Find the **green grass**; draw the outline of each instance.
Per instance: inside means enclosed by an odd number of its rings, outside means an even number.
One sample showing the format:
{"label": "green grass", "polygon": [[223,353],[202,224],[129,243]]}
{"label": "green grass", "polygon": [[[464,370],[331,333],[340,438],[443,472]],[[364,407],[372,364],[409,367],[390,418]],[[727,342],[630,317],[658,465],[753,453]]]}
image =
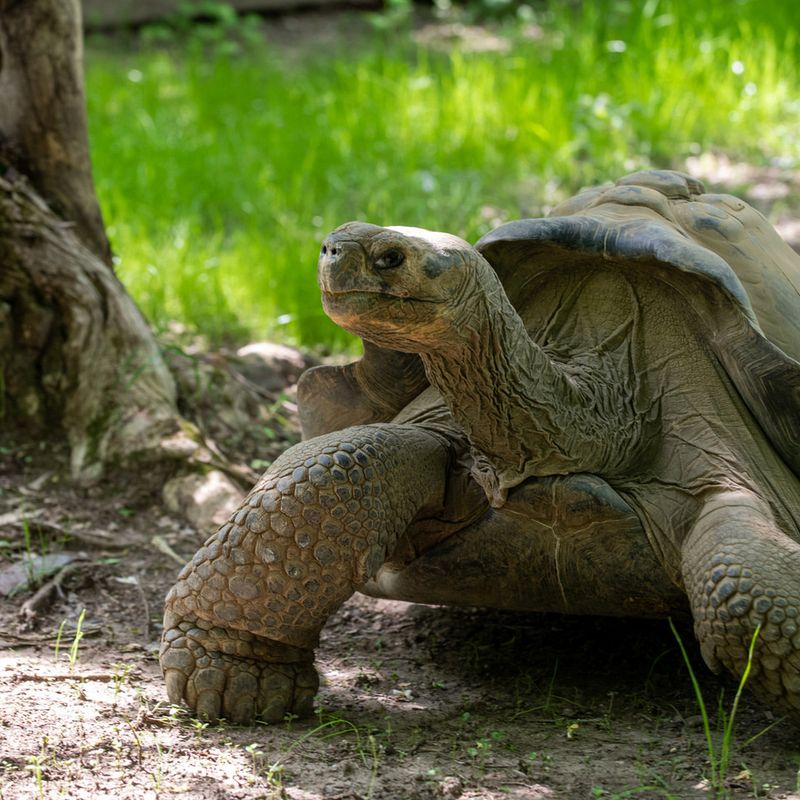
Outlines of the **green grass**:
{"label": "green grass", "polygon": [[669,624],[672,632],[677,642],[693,688],[697,705],[701,715],[707,747],[709,770],[708,781],[715,798],[723,800],[731,796],[727,786],[729,768],[732,754],[734,725],[741,696],[751,672],[756,643],[762,626],[760,622],[756,627],[750,641],[746,661],[729,714],[724,711],[721,698],[719,704],[720,726],[722,730],[721,741],[715,744],[708,712],[704,697],[687,652],[675,625],[670,617]]}
{"label": "green grass", "polygon": [[[715,148],[752,161],[800,162],[800,82],[794,2],[718,1],[705,6],[692,0],[602,1],[570,5],[554,0],[545,12],[523,7],[523,23],[506,23],[500,32],[510,45],[506,52],[441,51],[414,46],[407,32],[386,38],[377,30],[359,43],[309,49],[305,55],[252,44],[238,54],[199,45],[195,38],[176,38],[164,47],[90,45],[87,57],[89,116],[96,182],[114,246],[120,258],[119,275],[157,328],[174,319],[215,339],[264,336],[341,349],[351,340],[325,319],[319,307],[314,275],[319,242],[327,231],[349,219],[440,228],[474,240],[500,220],[539,214],[580,187],[646,166],[679,166],[688,155]],[[534,21],[542,31],[535,39],[524,38]]]}

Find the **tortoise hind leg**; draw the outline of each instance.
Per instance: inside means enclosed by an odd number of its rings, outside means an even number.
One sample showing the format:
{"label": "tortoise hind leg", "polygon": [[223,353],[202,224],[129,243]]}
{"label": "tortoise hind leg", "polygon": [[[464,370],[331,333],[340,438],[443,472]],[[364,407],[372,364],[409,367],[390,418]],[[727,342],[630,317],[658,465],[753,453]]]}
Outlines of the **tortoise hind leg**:
{"label": "tortoise hind leg", "polygon": [[707,500],[683,546],[682,570],[695,621],[695,629],[706,664],[717,673],[723,665],[738,678],[744,673],[750,642],[759,624],[761,628],[755,645],[752,669],[748,682],[748,687],[772,705],[788,710],[793,717],[800,719],[800,545],[781,530],[765,502],[754,494],[744,491],[716,493]]}
{"label": "tortoise hind leg", "polygon": [[370,425],[350,428],[302,442],[282,454],[258,482],[236,514],[211,537],[183,570],[167,597],[160,659],[171,703],[184,701],[202,717],[213,720],[223,717],[241,724],[256,718],[277,722],[287,713],[310,715],[318,681],[312,662],[320,628],[341,603],[377,572],[405,529],[421,511],[434,513],[443,503],[448,452],[442,439],[411,425]]}

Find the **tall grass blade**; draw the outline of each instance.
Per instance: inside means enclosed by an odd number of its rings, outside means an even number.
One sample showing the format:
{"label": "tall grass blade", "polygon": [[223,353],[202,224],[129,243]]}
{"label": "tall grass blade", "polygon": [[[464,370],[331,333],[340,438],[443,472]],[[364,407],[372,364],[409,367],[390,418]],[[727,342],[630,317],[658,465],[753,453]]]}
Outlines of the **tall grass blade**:
{"label": "tall grass blade", "polygon": [[720,784],[719,764],[716,754],[710,723],[704,698],[684,645],[680,636],[671,618],[669,618],[668,622],[679,647],[685,665],[689,674],[696,700],[702,718],[703,728],[706,739],[709,758],[710,772],[709,780],[713,789],[717,791]]}
{"label": "tall grass blade", "polygon": [[731,756],[734,724],[741,696],[750,675],[755,647],[762,625],[758,624],[750,640],[746,665],[740,678],[730,712],[727,716],[720,701],[719,714],[723,724],[722,737],[718,756],[715,748],[709,719],[703,695],[681,638],[671,618],[668,623],[680,649],[684,663],[689,673],[698,707],[700,710],[708,749],[710,772],[709,782],[716,797],[727,797],[728,793],[725,783]]}

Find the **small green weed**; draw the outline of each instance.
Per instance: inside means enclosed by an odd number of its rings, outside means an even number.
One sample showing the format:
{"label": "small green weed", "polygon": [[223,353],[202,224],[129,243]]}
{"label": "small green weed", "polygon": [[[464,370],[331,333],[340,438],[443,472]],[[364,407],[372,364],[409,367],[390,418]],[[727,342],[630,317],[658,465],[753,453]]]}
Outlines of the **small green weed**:
{"label": "small green weed", "polygon": [[42,778],[43,766],[46,756],[42,754],[37,755],[32,755],[27,757],[27,767],[30,771],[34,780],[39,798],[43,798],[43,785]]}
{"label": "small green weed", "polygon": [[[260,771],[260,766],[265,754],[259,747],[258,743],[251,743],[244,748],[251,758],[251,765],[253,777],[257,777]],[[268,771],[267,780],[270,785],[276,785],[276,781],[282,772],[282,767],[271,768],[277,765],[272,765]]]}
{"label": "small green weed", "polygon": [[86,608],[83,608],[79,615],[74,636],[69,653],[69,658],[70,672],[74,671],[75,665],[78,658],[80,643],[84,635],[82,628],[86,612]]}
{"label": "small green weed", "polygon": [[154,743],[157,754],[157,760],[155,769],[149,773],[153,782],[156,794],[158,794],[161,790],[163,777],[162,768],[163,752],[159,740],[154,736]]}
{"label": "small green weed", "polygon": [[30,526],[27,518],[23,516],[21,521],[22,525],[25,548],[26,553],[28,557],[27,561],[28,577],[29,583],[33,586],[36,582],[38,576],[35,575],[33,569],[33,554],[31,540]]}
{"label": "small green weed", "polygon": [[717,798],[729,798],[730,794],[725,784],[730,763],[735,719],[741,696],[751,671],[754,650],[761,628],[761,624],[757,625],[749,645],[746,665],[739,682],[730,712],[726,714],[720,700],[719,715],[722,725],[722,738],[718,749],[715,744],[706,704],[683,642],[671,618],[668,623],[679,646],[683,660],[689,673],[697,704],[701,714],[707,745],[710,772],[709,779],[710,788]]}
{"label": "small green weed", "polygon": [[[84,635],[83,624],[86,612],[85,607],[80,613],[78,618],[74,635],[70,647],[68,657],[71,672],[73,671],[78,658],[80,643]],[[58,661],[60,652],[63,635],[67,620],[63,619],[59,625],[54,646],[54,661]],[[117,678],[115,674],[114,680],[116,687],[117,682]],[[124,682],[124,674],[120,680]],[[115,665],[115,667],[120,667],[120,665]],[[126,670],[125,675],[128,675]]]}
{"label": "small green weed", "polygon": [[132,665],[117,662],[112,665],[115,670],[112,676],[112,678],[114,685],[114,695],[116,699],[121,691],[129,674],[133,668]]}
{"label": "small green weed", "polygon": [[466,748],[466,751],[472,762],[481,772],[485,771],[488,762],[492,755],[498,747],[502,746],[512,750],[516,749],[507,742],[508,736],[505,730],[492,730],[485,736],[478,738],[473,745]]}
{"label": "small green weed", "polygon": [[208,729],[209,725],[208,721],[202,721],[195,718],[190,720],[190,724],[194,732],[195,739],[198,740],[202,737],[203,733]]}
{"label": "small green weed", "polygon": [[58,661],[62,637],[64,628],[66,623],[66,619],[63,619],[59,625],[57,632],[56,639],[54,647],[54,661]]}
{"label": "small green weed", "polygon": [[39,754],[26,757],[26,769],[29,770],[36,786],[37,793],[40,800],[44,797],[43,784],[43,778],[44,768],[48,760],[52,760],[52,754],[49,752],[50,748],[48,736],[44,736],[42,740],[42,745]]}
{"label": "small green weed", "polygon": [[369,769],[370,775],[364,796],[368,800],[373,797],[380,761],[380,749],[373,730],[356,724],[336,714],[330,714],[320,709],[318,713],[319,724],[296,739],[292,743],[279,758],[264,765],[265,755],[257,742],[252,743],[244,748],[251,758],[251,764],[254,777],[262,773],[271,788],[281,790],[287,763],[294,752],[310,739],[317,738],[324,741],[333,737],[352,735],[355,740],[355,749],[364,766]]}
{"label": "small green weed", "polygon": [[38,572],[35,565],[41,563],[38,558],[46,555],[48,550],[47,542],[40,529],[38,540],[38,548],[34,547],[33,536],[29,519],[23,515],[21,522],[23,533],[28,579],[28,584],[34,587],[42,582],[43,575],[40,568]]}

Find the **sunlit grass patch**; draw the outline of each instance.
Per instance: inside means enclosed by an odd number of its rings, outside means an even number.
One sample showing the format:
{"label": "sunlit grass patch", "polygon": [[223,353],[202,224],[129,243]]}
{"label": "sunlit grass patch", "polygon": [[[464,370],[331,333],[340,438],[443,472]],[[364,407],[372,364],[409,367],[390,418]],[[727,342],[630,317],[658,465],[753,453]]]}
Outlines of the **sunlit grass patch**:
{"label": "sunlit grass patch", "polygon": [[321,315],[313,275],[319,241],[328,230],[349,219],[447,229],[473,241],[502,219],[539,214],[577,188],[642,167],[679,165],[690,154],[716,148],[757,162],[776,157],[790,163],[800,159],[800,97],[792,4],[743,2],[697,7],[688,0],[637,3],[584,2],[575,10],[554,0],[546,13],[524,12],[522,21],[500,30],[510,47],[495,52],[467,52],[455,45],[447,51],[414,45],[411,32],[365,36],[362,42],[288,58],[277,47],[250,47],[238,55],[198,48],[182,38],[165,47],[111,52],[107,45],[88,52],[89,111],[96,181],[124,281],[156,326],[174,318],[211,336],[267,336],[332,347],[343,347],[349,340]]}

